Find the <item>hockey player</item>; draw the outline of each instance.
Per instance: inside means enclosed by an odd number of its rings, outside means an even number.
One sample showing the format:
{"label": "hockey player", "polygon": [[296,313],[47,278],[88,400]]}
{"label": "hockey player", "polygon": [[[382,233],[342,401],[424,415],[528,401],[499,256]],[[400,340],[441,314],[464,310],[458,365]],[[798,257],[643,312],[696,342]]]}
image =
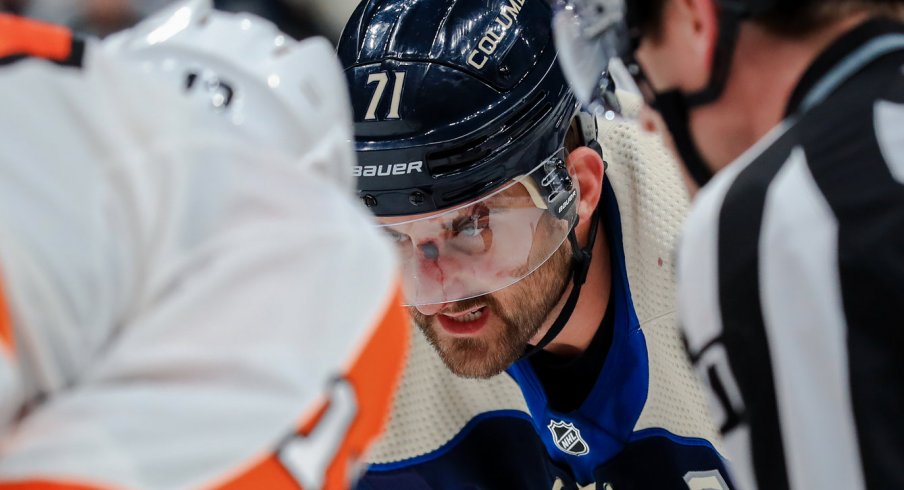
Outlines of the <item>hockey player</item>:
{"label": "hockey player", "polygon": [[[66,29],[0,15],[0,91],[5,94],[0,119],[0,262],[0,488],[347,488],[361,456],[384,423],[404,356],[409,322],[393,289],[397,274],[391,246],[373,229],[368,213],[352,198],[350,120],[342,75],[330,46],[325,40],[291,41],[262,19],[212,12],[207,1],[180,5],[107,44],[74,38]],[[183,95],[185,85],[204,105]],[[165,83],[166,69],[181,83]]]}
{"label": "hockey player", "polygon": [[357,170],[359,195],[378,217],[382,230],[394,239],[402,259],[404,296],[420,329],[386,435],[375,448],[362,488],[565,488],[730,489],[731,480],[716,447],[705,404],[682,350],[675,321],[670,248],[686,202],[679,179],[656,139],[640,137],[635,126],[605,123],[599,134],[593,117],[581,112],[558,67],[550,27],[550,9],[542,0],[444,1],[371,0],[361,4],[350,20],[338,48],[351,88],[359,163]]}
{"label": "hockey player", "polygon": [[904,393],[900,374],[904,368],[904,345],[898,308],[904,301],[904,70],[904,2],[897,0],[762,0],[626,1],[572,1],[556,15],[562,52],[569,52],[574,84],[591,97],[605,66],[628,67],[666,123],[689,175],[702,187],[682,238],[679,299],[691,357],[708,385],[739,483],[750,489],[904,488]]}

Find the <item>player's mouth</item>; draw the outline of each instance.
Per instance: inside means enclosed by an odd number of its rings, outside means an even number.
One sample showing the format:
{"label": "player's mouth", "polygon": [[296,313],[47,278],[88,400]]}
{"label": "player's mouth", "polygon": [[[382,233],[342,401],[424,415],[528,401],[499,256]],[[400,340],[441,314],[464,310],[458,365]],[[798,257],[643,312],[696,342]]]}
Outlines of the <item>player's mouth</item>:
{"label": "player's mouth", "polygon": [[451,313],[441,313],[436,315],[442,328],[448,333],[453,335],[464,336],[473,335],[477,333],[486,325],[487,321],[491,314],[490,309],[485,305],[472,308],[461,312]]}

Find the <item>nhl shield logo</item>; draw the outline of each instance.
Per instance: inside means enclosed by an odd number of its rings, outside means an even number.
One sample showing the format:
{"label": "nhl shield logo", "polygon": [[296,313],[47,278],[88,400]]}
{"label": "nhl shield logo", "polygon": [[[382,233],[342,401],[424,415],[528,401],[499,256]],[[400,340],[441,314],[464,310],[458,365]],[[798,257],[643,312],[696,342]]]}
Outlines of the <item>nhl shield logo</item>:
{"label": "nhl shield logo", "polygon": [[555,445],[562,451],[568,454],[579,456],[587,454],[590,451],[588,446],[581,436],[580,431],[571,423],[560,421],[559,422],[551,420],[548,426],[553,438]]}

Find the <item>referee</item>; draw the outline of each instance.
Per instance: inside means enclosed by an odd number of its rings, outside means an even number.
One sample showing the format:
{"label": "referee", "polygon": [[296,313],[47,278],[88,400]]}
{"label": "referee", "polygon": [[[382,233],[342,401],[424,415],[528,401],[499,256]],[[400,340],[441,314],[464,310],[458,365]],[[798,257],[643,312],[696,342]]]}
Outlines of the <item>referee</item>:
{"label": "referee", "polygon": [[[599,75],[612,58],[621,61],[667,125],[691,181],[702,187],[688,220],[680,251],[680,305],[690,355],[709,390],[739,483],[750,489],[900,489],[904,487],[904,288],[904,26],[901,21],[904,2],[884,0],[800,0],[792,2],[743,0],[575,0],[558,12],[555,23],[563,67],[576,89],[603,109],[612,109],[588,90],[600,86]],[[578,62],[587,52],[616,54],[598,61],[596,72]]]}

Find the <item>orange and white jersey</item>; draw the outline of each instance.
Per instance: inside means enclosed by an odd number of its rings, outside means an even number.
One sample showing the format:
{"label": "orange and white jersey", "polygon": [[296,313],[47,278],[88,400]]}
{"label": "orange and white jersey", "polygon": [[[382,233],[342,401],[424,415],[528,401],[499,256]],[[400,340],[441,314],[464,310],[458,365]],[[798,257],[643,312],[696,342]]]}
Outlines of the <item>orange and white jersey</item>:
{"label": "orange and white jersey", "polygon": [[[64,30],[0,14],[0,93],[5,93],[0,122],[0,488],[344,488],[356,462],[383,425],[406,350],[408,323],[397,296],[394,255],[351,194],[351,182],[340,177],[352,173],[348,104],[310,104],[311,133],[297,135],[310,146],[304,156],[260,146],[223,127],[217,115],[198,110],[172,87],[154,80],[92,43],[78,43]],[[319,76],[310,82],[345,98],[338,64],[312,44],[310,54]],[[345,169],[332,173],[315,170],[327,166]]]}

